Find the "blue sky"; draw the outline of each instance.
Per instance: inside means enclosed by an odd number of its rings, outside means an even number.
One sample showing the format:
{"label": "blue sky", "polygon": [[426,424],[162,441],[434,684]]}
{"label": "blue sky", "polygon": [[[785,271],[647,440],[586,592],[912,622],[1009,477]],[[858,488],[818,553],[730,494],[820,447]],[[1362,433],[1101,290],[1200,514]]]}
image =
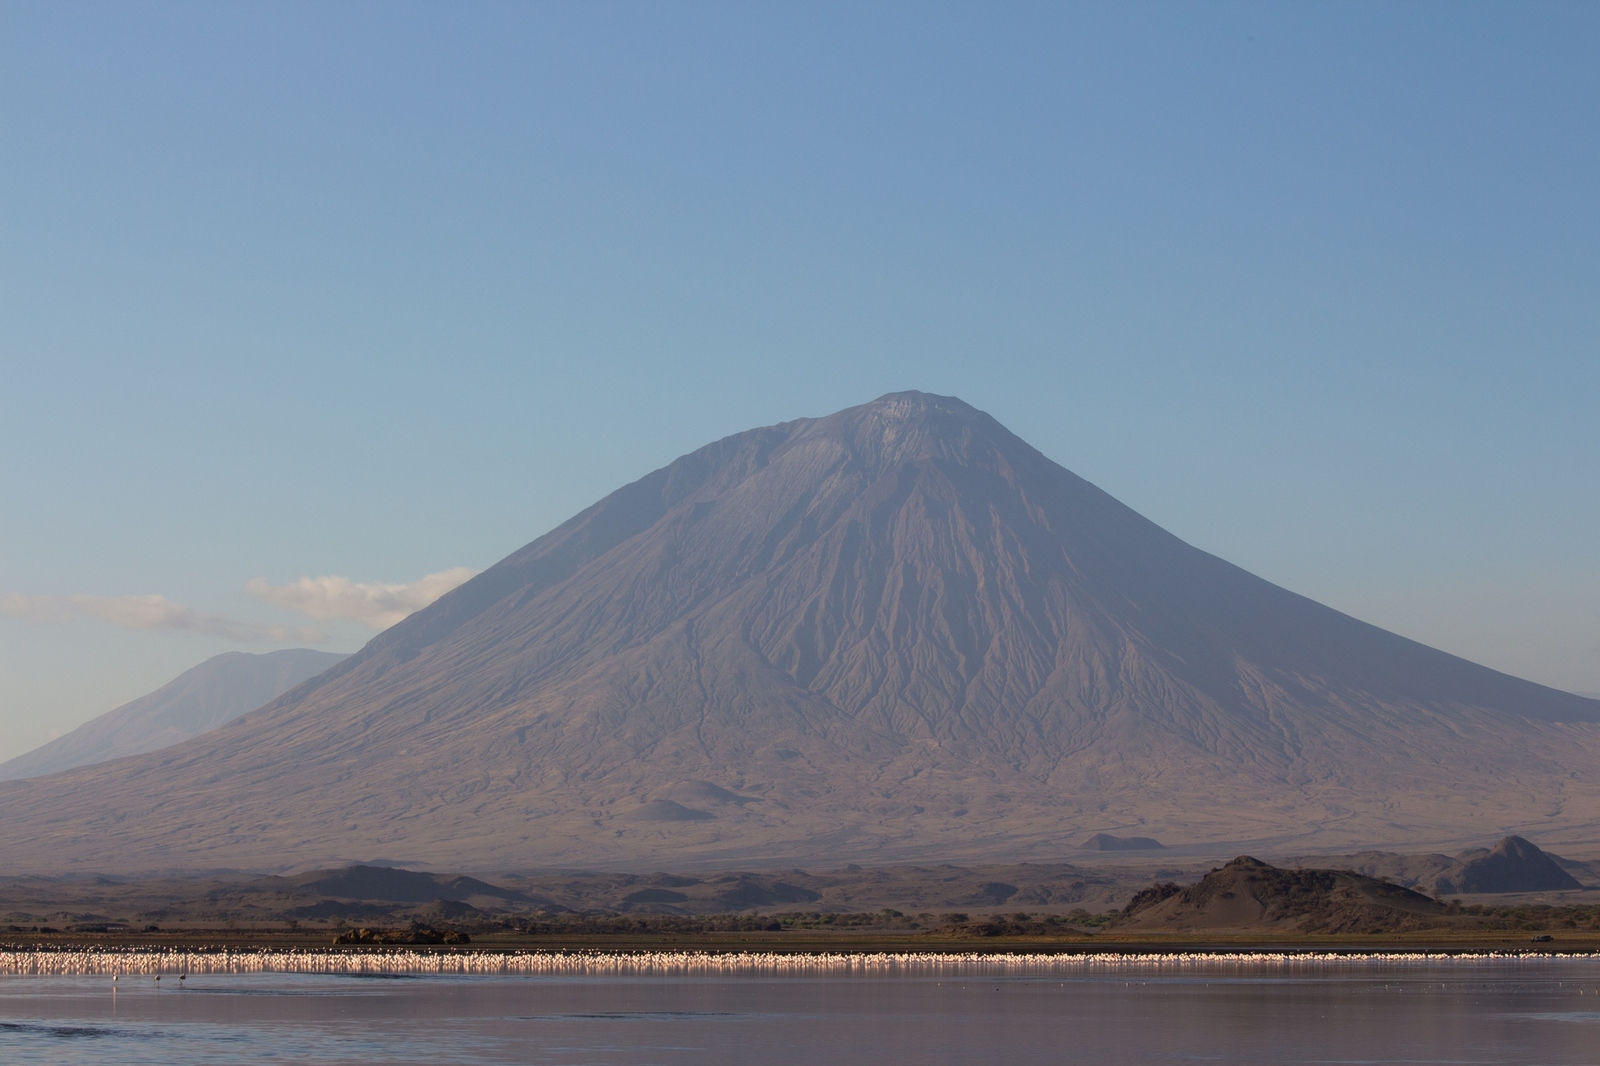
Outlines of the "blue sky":
{"label": "blue sky", "polygon": [[[721,435],[913,388],[959,395],[1178,535],[1299,592],[1447,650],[1559,687],[1600,692],[1600,7],[1581,4],[201,4],[5,3],[0,19],[0,606],[0,759],[23,751],[225,649],[264,650],[315,629],[332,649],[354,649],[374,631],[354,612],[309,618],[282,589],[305,577],[407,587],[430,573],[483,568],[613,488]],[[159,594],[159,625],[96,606]]]}

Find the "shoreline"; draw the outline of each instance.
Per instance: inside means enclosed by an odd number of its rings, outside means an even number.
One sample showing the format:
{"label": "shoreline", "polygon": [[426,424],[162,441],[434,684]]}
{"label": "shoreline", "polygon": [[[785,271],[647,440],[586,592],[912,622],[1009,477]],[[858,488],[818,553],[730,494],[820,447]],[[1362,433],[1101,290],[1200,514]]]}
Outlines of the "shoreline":
{"label": "shoreline", "polygon": [[526,935],[502,932],[474,932],[468,944],[333,944],[333,931],[195,927],[140,934],[124,932],[0,933],[0,951],[264,951],[335,951],[355,953],[402,949],[419,952],[494,953],[541,951],[764,953],[943,953],[1122,954],[1236,952],[1547,952],[1600,952],[1600,931],[1546,927],[1525,929],[1425,929],[1406,932],[1325,934],[1245,928],[1156,932],[1110,930],[1101,932],[1073,931],[1042,935],[951,935],[947,932],[899,932],[876,929],[832,930],[571,933]]}
{"label": "shoreline", "polygon": [[934,976],[942,974],[1059,974],[1130,970],[1185,970],[1240,967],[1377,966],[1441,964],[1573,962],[1600,963],[1600,951],[1520,950],[1511,951],[1341,950],[1171,950],[1056,952],[1020,950],[909,950],[792,952],[620,949],[421,950],[397,948],[351,950],[332,947],[308,949],[242,949],[224,946],[159,949],[103,946],[95,948],[0,948],[0,976],[126,976],[252,974],[581,977],[626,976]]}

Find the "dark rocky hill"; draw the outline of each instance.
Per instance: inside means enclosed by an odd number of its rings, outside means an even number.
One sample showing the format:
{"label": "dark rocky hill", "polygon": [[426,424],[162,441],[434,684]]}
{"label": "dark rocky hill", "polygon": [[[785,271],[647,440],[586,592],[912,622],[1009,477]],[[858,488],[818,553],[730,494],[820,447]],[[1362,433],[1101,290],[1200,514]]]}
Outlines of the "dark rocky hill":
{"label": "dark rocky hill", "polygon": [[1409,889],[1349,871],[1320,869],[1281,869],[1243,855],[1186,888],[1170,883],[1155,886],[1136,895],[1114,925],[1121,932],[1253,931],[1267,929],[1325,934],[1397,932],[1436,927],[1452,913],[1445,905]]}
{"label": "dark rocky hill", "polygon": [[14,869],[274,867],[377,854],[459,868],[719,868],[817,861],[1002,861],[1059,857],[1105,826],[1136,826],[1169,844],[1243,840],[1317,849],[1479,839],[1516,828],[1555,842],[1600,842],[1600,704],[1495,672],[1368,625],[1262,580],[1173,537],[956,399],[902,392],[832,415],[749,431],[716,442],[624,487],[383,634],[313,682],[216,731],[153,754],[0,787],[0,849]]}

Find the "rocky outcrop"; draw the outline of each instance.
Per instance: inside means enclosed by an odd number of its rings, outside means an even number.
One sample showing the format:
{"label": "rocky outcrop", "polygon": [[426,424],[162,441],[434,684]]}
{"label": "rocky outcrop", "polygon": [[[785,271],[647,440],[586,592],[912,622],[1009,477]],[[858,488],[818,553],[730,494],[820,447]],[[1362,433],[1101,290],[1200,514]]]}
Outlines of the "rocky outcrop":
{"label": "rocky outcrop", "polygon": [[1328,934],[1398,932],[1433,927],[1442,923],[1451,911],[1441,903],[1405,888],[1348,871],[1319,869],[1282,869],[1243,855],[1186,888],[1169,882],[1139,892],[1116,920],[1115,929],[1128,932],[1256,931],[1273,930]]}

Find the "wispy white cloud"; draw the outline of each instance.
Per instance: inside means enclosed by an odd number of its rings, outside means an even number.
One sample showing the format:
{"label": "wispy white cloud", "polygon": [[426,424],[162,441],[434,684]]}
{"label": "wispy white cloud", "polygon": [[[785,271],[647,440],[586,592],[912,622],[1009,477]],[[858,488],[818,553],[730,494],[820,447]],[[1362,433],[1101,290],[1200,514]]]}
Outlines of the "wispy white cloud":
{"label": "wispy white cloud", "polygon": [[270,585],[265,578],[256,578],[247,583],[245,591],[264,602],[320,620],[355,620],[375,630],[386,629],[473,577],[476,571],[458,567],[428,575],[410,584],[358,583],[341,576],[304,577],[284,585]]}
{"label": "wispy white cloud", "polygon": [[188,632],[242,642],[263,643],[320,643],[327,635],[311,627],[262,624],[200,612],[158,594],[138,596],[50,595],[26,595],[13,593],[0,597],[0,615],[41,623],[60,623],[82,618],[93,618],[121,628]]}

